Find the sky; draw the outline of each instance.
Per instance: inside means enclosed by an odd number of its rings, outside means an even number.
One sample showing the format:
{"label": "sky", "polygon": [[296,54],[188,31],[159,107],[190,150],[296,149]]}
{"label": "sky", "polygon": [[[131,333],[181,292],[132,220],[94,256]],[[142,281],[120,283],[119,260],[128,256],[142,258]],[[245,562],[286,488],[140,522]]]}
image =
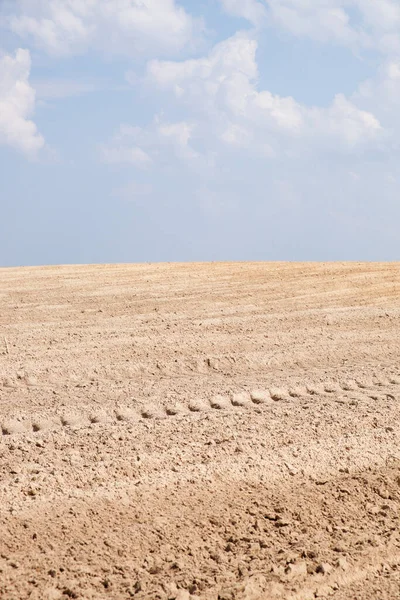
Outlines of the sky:
{"label": "sky", "polygon": [[342,260],[391,261],[400,259],[400,3],[396,0],[101,0],[0,0],[0,266],[90,263],[249,260],[321,261]]}

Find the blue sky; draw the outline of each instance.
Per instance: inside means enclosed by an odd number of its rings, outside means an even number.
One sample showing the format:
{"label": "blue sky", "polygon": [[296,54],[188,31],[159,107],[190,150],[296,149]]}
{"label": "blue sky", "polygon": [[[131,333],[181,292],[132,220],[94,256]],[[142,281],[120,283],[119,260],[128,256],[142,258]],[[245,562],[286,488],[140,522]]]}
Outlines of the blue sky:
{"label": "blue sky", "polygon": [[202,0],[3,0],[0,4],[0,265],[219,260],[398,260],[400,256],[400,110],[400,5],[398,0]]}

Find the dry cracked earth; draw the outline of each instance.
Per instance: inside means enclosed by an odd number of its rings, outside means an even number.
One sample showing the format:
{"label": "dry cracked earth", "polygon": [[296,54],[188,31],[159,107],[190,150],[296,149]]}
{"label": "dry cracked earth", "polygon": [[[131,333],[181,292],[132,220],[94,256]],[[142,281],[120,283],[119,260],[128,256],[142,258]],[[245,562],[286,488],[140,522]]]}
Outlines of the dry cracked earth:
{"label": "dry cracked earth", "polygon": [[361,264],[216,263],[212,264],[114,265],[0,269],[0,597],[11,600],[115,599],[206,600],[256,600],[332,598],[336,600],[400,599],[400,264]]}

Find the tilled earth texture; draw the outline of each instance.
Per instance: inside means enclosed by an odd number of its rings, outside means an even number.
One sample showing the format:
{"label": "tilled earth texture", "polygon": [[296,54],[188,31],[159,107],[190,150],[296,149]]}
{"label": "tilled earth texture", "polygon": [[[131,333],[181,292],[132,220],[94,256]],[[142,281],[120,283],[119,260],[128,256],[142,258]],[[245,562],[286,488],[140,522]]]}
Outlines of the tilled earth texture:
{"label": "tilled earth texture", "polygon": [[0,597],[11,600],[116,599],[219,600],[400,599],[400,264],[360,264],[218,263],[194,264],[72,266],[0,269]]}

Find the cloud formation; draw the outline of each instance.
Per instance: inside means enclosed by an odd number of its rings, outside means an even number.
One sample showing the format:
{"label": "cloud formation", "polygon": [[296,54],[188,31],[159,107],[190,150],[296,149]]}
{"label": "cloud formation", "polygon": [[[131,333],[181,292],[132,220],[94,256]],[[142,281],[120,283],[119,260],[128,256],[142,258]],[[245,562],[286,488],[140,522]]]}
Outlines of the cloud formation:
{"label": "cloud formation", "polygon": [[[32,222],[55,243],[64,240],[65,248],[56,260],[111,260],[208,258],[373,259],[398,256],[400,116],[400,5],[397,0],[230,0],[195,3],[184,0],[0,0],[1,43],[6,51],[0,58],[0,142],[33,157],[45,144],[33,120],[36,93],[40,108],[40,129],[63,156],[56,169],[23,167],[12,152],[1,150],[7,164],[6,193],[13,208],[8,221],[18,214],[25,218],[24,234],[32,231]],[[26,254],[26,240],[4,226],[0,241],[2,253],[7,243],[21,253],[21,261],[48,262],[49,254],[38,251],[37,234],[29,240],[36,257]],[[81,227],[87,255],[71,240],[70,231]],[[32,193],[27,200],[25,189],[32,182]],[[204,10],[205,24],[194,15]],[[22,39],[28,50],[18,50]]]}
{"label": "cloud formation", "polygon": [[31,63],[29,50],[18,49],[14,55],[0,55],[0,143],[8,145],[30,156],[34,156],[44,145],[44,139],[40,134],[34,122],[28,118],[33,114],[35,106],[35,93],[29,82]]}
{"label": "cloud formation", "polygon": [[129,163],[140,169],[147,169],[151,167],[163,167],[176,160],[185,162],[187,165],[198,156],[190,144],[194,125],[188,122],[168,122],[156,115],[149,127],[140,127],[123,124],[109,142],[101,145],[100,150],[103,161],[113,164],[120,164]]}
{"label": "cloud formation", "polygon": [[262,3],[257,0],[220,0],[225,11],[230,15],[245,18],[256,26],[261,25],[266,18],[267,14],[266,7]]}
{"label": "cloud formation", "polygon": [[184,48],[193,46],[203,24],[191,16],[173,0],[19,0],[6,3],[6,22],[10,30],[25,40],[30,41],[37,47],[54,56],[80,55],[90,48],[96,48],[102,52],[120,54],[131,56],[164,55],[174,55]]}
{"label": "cloud formation", "polygon": [[377,139],[381,132],[381,126],[377,118],[371,112],[361,109],[350,99],[341,94],[337,94],[328,108],[305,106],[291,97],[284,97],[259,89],[256,56],[257,42],[247,34],[239,33],[216,45],[207,56],[197,59],[178,62],[153,60],[148,64],[147,80],[157,88],[173,95],[178,104],[184,106],[191,116],[193,137],[206,134],[216,137],[224,144],[256,151],[265,156],[300,153],[304,154],[305,149],[329,147],[333,150],[356,151]]}
{"label": "cloud formation", "polygon": [[399,28],[400,24],[400,6],[397,0],[332,0],[275,0],[220,0],[227,13],[247,19],[254,25],[259,26],[265,24],[275,28],[279,28],[296,36],[312,39],[321,42],[336,43],[356,50],[373,48],[385,53],[400,52]]}

